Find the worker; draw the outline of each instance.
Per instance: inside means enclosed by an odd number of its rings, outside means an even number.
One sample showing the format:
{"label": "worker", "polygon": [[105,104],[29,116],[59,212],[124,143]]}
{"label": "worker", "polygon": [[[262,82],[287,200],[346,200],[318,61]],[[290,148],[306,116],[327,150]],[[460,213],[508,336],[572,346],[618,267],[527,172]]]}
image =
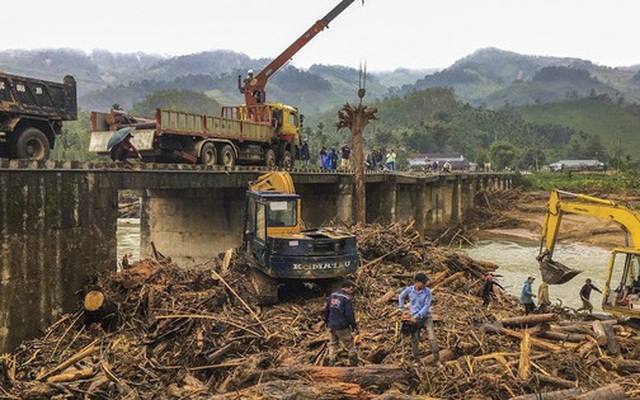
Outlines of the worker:
{"label": "worker", "polygon": [[593,310],[593,306],[590,301],[590,295],[592,290],[602,293],[600,289],[593,285],[591,279],[587,278],[579,293],[581,299],[584,305],[576,311],[587,310],[591,314]]}
{"label": "worker", "polygon": [[351,150],[347,142],[344,142],[342,146],[339,148],[341,163],[341,168],[342,172],[348,172],[349,167],[349,163]]}
{"label": "worker", "polygon": [[532,285],[535,280],[535,277],[529,276],[525,281],[522,289],[521,296],[521,302],[525,309],[525,315],[527,315],[534,312],[536,307],[533,300],[536,296],[533,293],[532,289]]}
{"label": "worker", "polygon": [[387,168],[391,171],[393,172],[395,170],[396,154],[392,148],[386,155],[385,166]]}
{"label": "worker", "polygon": [[483,307],[487,308],[490,304],[493,294],[493,289],[494,285],[497,286],[504,291],[504,287],[503,287],[497,282],[493,279],[493,275],[490,273],[486,275],[485,280],[482,291]]}
{"label": "worker", "polygon": [[335,366],[340,343],[342,343],[347,351],[350,366],[355,367],[358,365],[358,359],[357,350],[354,338],[359,333],[356,321],[355,316],[352,298],[355,288],[355,283],[350,280],[344,280],[341,285],[341,289],[331,294],[328,298],[324,312],[324,321],[329,329],[330,337],[330,343],[328,361],[328,366]]}
{"label": "worker", "polygon": [[110,156],[113,161],[126,161],[131,153],[135,153],[142,162],[142,155],[138,150],[129,140],[134,137],[130,132],[129,135],[124,139],[110,149]]}
{"label": "worker", "polygon": [[[431,312],[432,292],[427,286],[428,279],[426,273],[420,272],[415,275],[414,280],[414,284],[405,288],[400,294],[398,299],[399,303],[399,308],[404,318],[409,320],[417,325],[417,329],[413,332],[411,338],[412,352],[415,361],[419,361],[421,357],[419,348],[420,338],[420,330],[426,329],[434,360],[439,367],[442,366],[439,356],[439,350],[435,334],[434,325]],[[409,310],[406,312],[405,301],[409,299]]]}
{"label": "worker", "polygon": [[452,165],[448,162],[450,161],[446,161],[443,165],[442,172],[448,173],[451,172],[452,168]]}
{"label": "worker", "polygon": [[310,157],[310,151],[309,147],[308,138],[305,138],[302,145],[300,149],[300,158],[302,162],[302,167],[306,169],[308,166],[309,161]]}
{"label": "worker", "polygon": [[327,150],[325,146],[322,146],[318,153],[319,161],[319,165],[320,169],[327,169],[327,154],[328,156]]}
{"label": "worker", "polygon": [[549,296],[549,287],[547,283],[543,281],[540,285],[538,289],[538,307],[541,313],[542,312],[546,312],[548,308],[551,304]]}
{"label": "worker", "polygon": [[247,72],[247,76],[244,78],[243,82],[244,84],[241,89],[242,89],[242,93],[248,85],[250,85],[251,82],[254,78],[254,71],[251,69],[250,68]]}

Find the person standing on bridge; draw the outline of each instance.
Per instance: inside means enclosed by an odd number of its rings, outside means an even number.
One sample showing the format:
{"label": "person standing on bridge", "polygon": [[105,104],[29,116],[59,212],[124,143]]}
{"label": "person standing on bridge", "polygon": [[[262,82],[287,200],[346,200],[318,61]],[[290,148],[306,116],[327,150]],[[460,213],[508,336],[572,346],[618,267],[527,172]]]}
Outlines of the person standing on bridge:
{"label": "person standing on bridge", "polygon": [[325,146],[322,146],[318,153],[319,161],[319,168],[322,169],[328,169],[327,166],[327,150]]}
{"label": "person standing on bridge", "polygon": [[386,156],[385,165],[391,172],[395,171],[396,154],[392,148],[387,154]]}
{"label": "person standing on bridge", "polygon": [[335,366],[340,347],[341,341],[347,351],[350,366],[354,367],[358,366],[358,359],[357,350],[354,338],[359,333],[354,311],[352,297],[355,287],[355,283],[350,280],[344,280],[341,285],[341,289],[331,294],[327,301],[324,312],[324,321],[329,329],[330,335],[330,343],[328,361],[328,366]]}
{"label": "person standing on bridge", "polygon": [[349,163],[351,150],[347,143],[348,142],[344,142],[342,146],[339,150],[340,152],[341,162],[341,166],[342,172],[348,172],[349,167]]}
{"label": "person standing on bridge", "polygon": [[308,138],[305,138],[302,145],[300,149],[300,158],[302,163],[302,167],[306,169],[308,166],[309,161],[310,157],[310,151],[309,147]]}
{"label": "person standing on bridge", "polygon": [[110,158],[114,161],[126,162],[130,154],[136,154],[138,158],[142,161],[143,159],[141,154],[136,147],[132,144],[130,140],[133,136],[130,132],[124,139],[115,145],[110,149]]}
{"label": "person standing on bridge", "polygon": [[593,306],[590,301],[590,296],[592,289],[602,294],[602,291],[592,284],[591,278],[587,278],[579,293],[581,299],[584,305],[576,311],[587,310],[590,315],[593,311]]}

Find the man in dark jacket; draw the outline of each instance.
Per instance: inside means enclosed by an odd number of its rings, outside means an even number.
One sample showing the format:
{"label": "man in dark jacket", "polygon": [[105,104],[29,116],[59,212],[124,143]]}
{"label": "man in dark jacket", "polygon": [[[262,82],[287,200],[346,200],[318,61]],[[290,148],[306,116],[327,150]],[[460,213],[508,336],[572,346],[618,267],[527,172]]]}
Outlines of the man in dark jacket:
{"label": "man in dark jacket", "polygon": [[587,310],[591,314],[593,311],[593,306],[590,301],[590,296],[592,289],[602,294],[602,291],[592,284],[591,278],[587,278],[584,285],[582,287],[579,294],[581,299],[583,303],[583,307],[579,308],[577,311]]}
{"label": "man in dark jacket", "polygon": [[335,365],[340,343],[341,342],[347,350],[350,366],[354,367],[358,365],[358,358],[357,351],[352,333],[354,336],[358,334],[358,330],[353,307],[352,295],[355,288],[354,281],[346,280],[341,284],[341,289],[331,294],[328,298],[324,313],[324,320],[328,327],[330,332],[330,344],[328,360],[328,366],[334,366]]}
{"label": "man in dark jacket", "polygon": [[305,138],[302,145],[300,149],[300,158],[302,162],[302,167],[307,169],[309,161],[310,157],[310,150],[308,140],[309,139]]}
{"label": "man in dark jacket", "polygon": [[487,274],[484,285],[482,291],[483,307],[487,308],[491,301],[493,293],[493,285],[497,286],[504,291],[504,287],[503,287],[497,282],[493,278],[493,274]]}

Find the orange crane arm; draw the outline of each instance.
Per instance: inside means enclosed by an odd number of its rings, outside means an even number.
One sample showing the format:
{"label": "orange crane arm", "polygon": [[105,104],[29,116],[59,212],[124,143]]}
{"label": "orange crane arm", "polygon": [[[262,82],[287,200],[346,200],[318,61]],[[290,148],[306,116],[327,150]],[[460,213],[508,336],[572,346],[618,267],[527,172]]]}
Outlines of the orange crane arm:
{"label": "orange crane arm", "polygon": [[345,10],[349,6],[356,0],[343,0],[326,15],[315,23],[304,33],[251,80],[245,84],[244,88],[245,102],[247,106],[255,105],[266,101],[266,94],[265,89],[268,81],[279,69],[320,32],[328,27],[329,23]]}

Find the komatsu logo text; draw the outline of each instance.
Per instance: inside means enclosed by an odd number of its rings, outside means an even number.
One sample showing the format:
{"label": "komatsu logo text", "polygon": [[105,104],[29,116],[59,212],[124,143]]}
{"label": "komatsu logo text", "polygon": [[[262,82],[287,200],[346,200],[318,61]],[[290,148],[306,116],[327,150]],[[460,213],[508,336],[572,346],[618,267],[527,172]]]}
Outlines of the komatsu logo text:
{"label": "komatsu logo text", "polygon": [[346,261],[342,263],[335,262],[333,263],[325,263],[303,264],[293,264],[293,270],[324,270],[333,269],[341,267],[347,268],[351,265],[351,261]]}

